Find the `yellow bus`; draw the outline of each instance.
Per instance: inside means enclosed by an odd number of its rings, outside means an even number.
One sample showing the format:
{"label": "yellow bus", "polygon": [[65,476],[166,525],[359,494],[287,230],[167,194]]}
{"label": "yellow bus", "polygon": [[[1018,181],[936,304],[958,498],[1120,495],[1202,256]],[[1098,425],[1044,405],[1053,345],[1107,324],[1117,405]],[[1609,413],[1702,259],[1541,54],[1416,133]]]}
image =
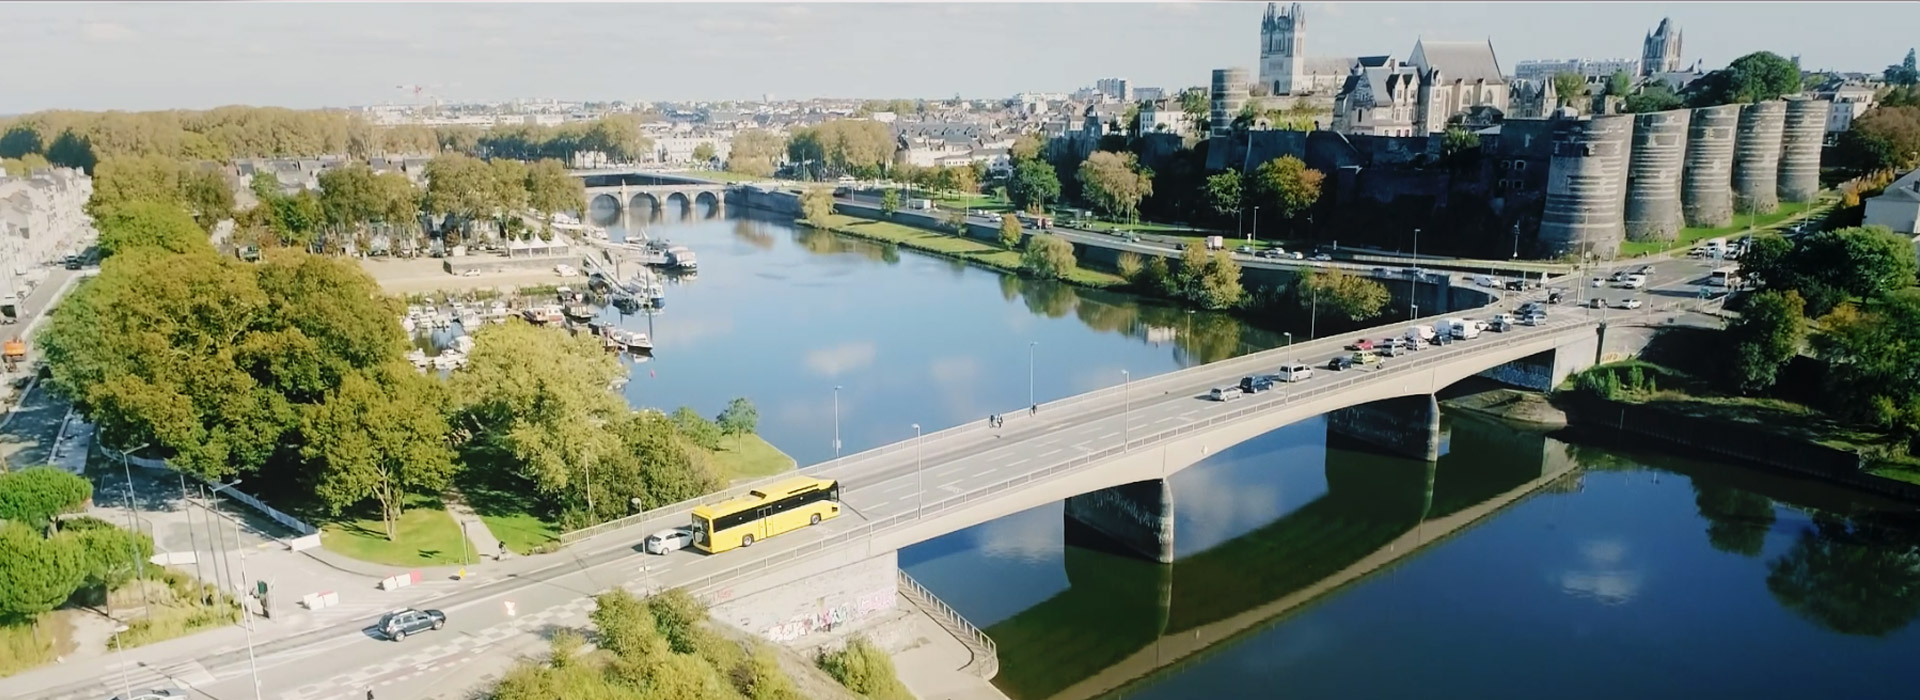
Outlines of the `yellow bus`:
{"label": "yellow bus", "polygon": [[715,553],[752,545],[758,541],[805,526],[814,525],[840,515],[839,488],[837,481],[807,477],[797,477],[751,491],[747,494],[718,503],[698,506],[692,511],[691,526],[693,545],[701,551]]}

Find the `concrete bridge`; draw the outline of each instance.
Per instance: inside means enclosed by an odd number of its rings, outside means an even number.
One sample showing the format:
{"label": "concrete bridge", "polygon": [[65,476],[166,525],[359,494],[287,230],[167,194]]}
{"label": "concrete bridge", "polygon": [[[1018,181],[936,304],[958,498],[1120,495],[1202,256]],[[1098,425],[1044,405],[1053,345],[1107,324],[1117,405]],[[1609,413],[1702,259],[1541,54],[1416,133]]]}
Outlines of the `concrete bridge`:
{"label": "concrete bridge", "polygon": [[[1067,500],[1069,518],[1149,562],[1173,560],[1173,495],[1165,479],[1226,448],[1299,420],[1329,414],[1328,428],[1382,453],[1432,462],[1445,450],[1434,393],[1469,376],[1482,375],[1543,389],[1596,362],[1606,326],[1575,312],[1560,312],[1552,322],[1391,358],[1384,367],[1321,373],[1311,380],[1225,404],[1203,399],[1206,390],[1296,359],[1318,365],[1357,336],[1329,338],[1125,383],[1039,406],[1036,413],[1012,412],[1001,429],[989,429],[983,420],[912,439],[910,426],[902,425],[906,440],[807,469],[808,473],[841,480],[848,513],[835,521],[718,556],[679,553],[651,562],[649,576],[656,585],[682,586],[710,602],[717,617],[780,642],[800,641],[885,605],[896,583],[898,549],[1053,501]],[[603,526],[569,541],[636,525],[627,537],[669,526],[684,526],[691,502]],[[1404,328],[1397,325],[1357,335],[1374,338]],[[1413,511],[1403,521],[1416,524],[1425,516]]]}

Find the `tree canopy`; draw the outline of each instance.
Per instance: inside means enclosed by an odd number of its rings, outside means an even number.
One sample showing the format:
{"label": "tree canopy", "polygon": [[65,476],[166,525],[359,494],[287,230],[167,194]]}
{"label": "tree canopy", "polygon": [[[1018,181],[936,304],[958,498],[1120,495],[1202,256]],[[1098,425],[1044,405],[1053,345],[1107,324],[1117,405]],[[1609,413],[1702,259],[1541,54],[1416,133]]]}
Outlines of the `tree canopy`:
{"label": "tree canopy", "polygon": [[1014,171],[1007,185],[1007,195],[1015,207],[1031,211],[1044,211],[1048,203],[1059,200],[1062,190],[1060,181],[1054,167],[1046,162],[1035,159],[1020,159],[1015,164]]}
{"label": "tree canopy", "polygon": [[786,138],[761,129],[745,129],[735,134],[731,143],[726,166],[726,170],[756,177],[769,177],[773,175],[786,150]]}
{"label": "tree canopy", "polygon": [[86,479],[49,465],[0,474],[0,520],[16,522],[42,529],[57,516],[81,511],[92,496],[92,484]]}
{"label": "tree canopy", "polygon": [[1789,60],[1771,52],[1760,51],[1737,58],[1725,68],[1713,71],[1688,85],[1687,90],[1689,107],[1702,107],[1741,103],[1754,103],[1773,100],[1800,92],[1802,85],[1801,70]]}
{"label": "tree canopy", "polygon": [[888,125],[878,121],[842,119],[825,122],[817,126],[797,129],[790,134],[787,145],[789,160],[806,165],[816,180],[848,174],[864,177],[877,177],[883,166],[891,162],[895,151],[895,139]]}
{"label": "tree canopy", "polygon": [[1141,171],[1137,156],[1131,153],[1095,151],[1078,167],[1077,178],[1082,185],[1083,196],[1098,209],[1112,216],[1127,220],[1137,219],[1139,202],[1153,192],[1151,175]]}
{"label": "tree canopy", "polygon": [[1738,390],[1752,392],[1767,389],[1777,381],[1779,371],[1799,352],[1806,335],[1805,302],[1795,290],[1763,291],[1748,299],[1739,316],[1727,329],[1734,346],[1732,362],[1728,364],[1733,383]]}
{"label": "tree canopy", "polygon": [[97,218],[96,227],[99,232],[98,246],[103,256],[109,257],[140,248],[147,248],[170,253],[212,253],[213,249],[207,234],[179,204],[157,201],[137,201],[116,206]]}
{"label": "tree canopy", "polygon": [[815,227],[825,227],[834,213],[835,202],[832,190],[825,187],[813,187],[802,193],[800,200],[802,220]]}
{"label": "tree canopy", "polygon": [[1270,208],[1279,217],[1290,219],[1308,210],[1318,201],[1325,175],[1317,170],[1308,168],[1303,161],[1288,154],[1260,164],[1253,174],[1251,185],[1257,203]]}
{"label": "tree canopy", "polygon": [[1062,279],[1075,268],[1076,263],[1072,244],[1065,239],[1055,235],[1043,233],[1036,233],[1028,237],[1022,257],[1022,270],[1036,278],[1045,279]]}
{"label": "tree canopy", "polygon": [[1167,285],[1175,297],[1201,309],[1216,310],[1231,308],[1239,304],[1244,296],[1240,266],[1223,251],[1208,251],[1202,241],[1189,241],[1184,248],[1179,267]]}
{"label": "tree canopy", "polygon": [[1302,272],[1295,282],[1294,295],[1301,308],[1324,315],[1337,315],[1351,321],[1362,321],[1376,316],[1384,309],[1390,298],[1389,290],[1377,281],[1338,269],[1315,267]]}

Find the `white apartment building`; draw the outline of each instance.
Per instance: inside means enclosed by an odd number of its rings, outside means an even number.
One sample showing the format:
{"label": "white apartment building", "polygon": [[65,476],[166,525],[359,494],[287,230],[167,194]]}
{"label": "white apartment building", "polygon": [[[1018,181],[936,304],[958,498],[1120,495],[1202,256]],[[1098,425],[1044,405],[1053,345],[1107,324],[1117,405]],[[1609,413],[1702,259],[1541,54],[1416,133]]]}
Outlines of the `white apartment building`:
{"label": "white apartment building", "polygon": [[694,160],[693,153],[700,144],[709,144],[713,147],[716,157],[723,163],[729,156],[732,133],[713,132],[696,135],[684,132],[678,132],[670,135],[655,137],[654,150],[655,157],[660,163],[678,165],[692,164]]}
{"label": "white apartment building", "polygon": [[81,250],[92,236],[92,223],[83,210],[93,191],[92,180],[80,170],[65,168],[49,168],[30,174],[0,173],[0,300],[15,300],[25,289],[24,280],[39,267]]}

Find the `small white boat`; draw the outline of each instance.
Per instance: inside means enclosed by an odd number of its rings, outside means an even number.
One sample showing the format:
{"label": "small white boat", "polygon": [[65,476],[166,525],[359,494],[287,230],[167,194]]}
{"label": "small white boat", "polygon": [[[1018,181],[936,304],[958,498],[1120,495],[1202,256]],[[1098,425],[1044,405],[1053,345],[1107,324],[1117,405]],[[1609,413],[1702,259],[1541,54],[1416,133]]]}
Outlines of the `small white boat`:
{"label": "small white boat", "polygon": [[436,312],[432,319],[433,327],[441,329],[449,328],[452,324],[452,318],[445,314]]}
{"label": "small white boat", "polygon": [[559,264],[555,266],[554,270],[557,275],[564,278],[577,276],[578,272],[577,268],[564,264]]}
{"label": "small white boat", "polygon": [[564,312],[561,306],[557,304],[547,304],[528,308],[522,312],[524,318],[530,322],[538,324],[544,324],[557,323],[564,320]]}
{"label": "small white boat", "polygon": [[435,368],[446,370],[457,369],[466,365],[466,359],[465,355],[456,351],[448,350],[441,353],[434,358],[433,363]]}
{"label": "small white boat", "polygon": [[464,356],[470,353],[475,345],[475,341],[469,336],[462,335],[454,338],[452,341],[452,350]]}
{"label": "small white boat", "polygon": [[472,329],[478,327],[482,322],[480,315],[474,311],[468,310],[461,313],[458,320],[463,329]]}

